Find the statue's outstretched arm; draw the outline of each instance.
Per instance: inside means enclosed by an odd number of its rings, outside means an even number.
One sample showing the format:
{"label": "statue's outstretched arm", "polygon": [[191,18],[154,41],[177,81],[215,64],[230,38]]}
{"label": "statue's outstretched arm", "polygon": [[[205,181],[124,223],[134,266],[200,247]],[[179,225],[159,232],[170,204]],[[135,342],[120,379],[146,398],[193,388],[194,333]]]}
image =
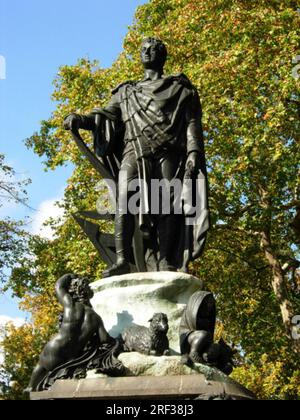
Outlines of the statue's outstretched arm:
{"label": "statue's outstretched arm", "polygon": [[121,115],[120,100],[120,96],[118,90],[112,97],[109,102],[105,108],[97,108],[93,109],[90,113],[86,115],[82,115],[75,113],[70,114],[64,118],[64,128],[67,130],[74,130],[83,129],[87,130],[94,131],[98,128],[100,115],[104,115],[105,116],[113,121],[121,121],[122,117]]}
{"label": "statue's outstretched arm", "polygon": [[66,130],[81,129],[87,130],[94,131],[96,126],[95,121],[96,116],[92,113],[87,115],[82,115],[74,113],[73,113],[69,115],[64,119],[64,127]]}
{"label": "statue's outstretched arm", "polygon": [[72,299],[71,295],[69,293],[69,288],[72,280],[76,277],[72,274],[68,274],[63,276],[57,281],[55,288],[56,294],[59,301],[61,305],[66,306],[67,306],[71,305],[73,300]]}

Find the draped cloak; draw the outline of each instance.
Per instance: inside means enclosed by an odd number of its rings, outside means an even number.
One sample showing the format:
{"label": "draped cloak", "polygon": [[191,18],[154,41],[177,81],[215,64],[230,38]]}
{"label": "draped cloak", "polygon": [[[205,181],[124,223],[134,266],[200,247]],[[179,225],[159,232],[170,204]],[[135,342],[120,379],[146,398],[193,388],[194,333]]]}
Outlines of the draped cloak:
{"label": "draped cloak", "polygon": [[[207,177],[201,120],[202,114],[200,101],[197,91],[186,77],[181,74],[176,76],[168,76],[154,81],[146,80],[139,82],[126,82],[117,87],[113,92],[112,98],[106,108],[95,108],[91,114],[83,118],[81,128],[88,128],[91,120],[95,123],[91,126],[93,131],[95,152],[104,161],[116,180],[118,169],[124,153],[134,150],[138,165],[139,180],[142,187],[143,195],[140,208],[139,225],[142,232],[145,225],[151,225],[151,214],[147,187],[151,179],[151,156],[160,151],[172,151],[181,156],[176,177],[182,180],[192,178],[185,171],[185,165],[188,154],[192,152],[199,152],[200,160],[196,190],[198,207],[196,217],[191,218],[189,208],[193,207],[190,198],[193,187],[192,183],[184,184],[181,197],[184,210],[180,225],[175,227],[180,231],[176,258],[177,268],[186,271],[189,262],[199,257],[203,252],[207,232],[209,228],[209,217],[207,189]],[[145,255],[151,244],[144,242]]]}

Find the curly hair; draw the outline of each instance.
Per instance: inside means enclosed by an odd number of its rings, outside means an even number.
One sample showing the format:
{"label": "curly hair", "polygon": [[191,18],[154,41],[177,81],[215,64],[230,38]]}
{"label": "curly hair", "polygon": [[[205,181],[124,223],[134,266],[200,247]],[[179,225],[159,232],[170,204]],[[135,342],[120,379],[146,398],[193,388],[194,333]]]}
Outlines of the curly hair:
{"label": "curly hair", "polygon": [[168,52],[167,51],[166,45],[160,40],[156,38],[152,37],[148,37],[142,40],[142,46],[147,42],[151,43],[152,44],[156,47],[157,47],[162,57],[161,61],[162,65],[164,65],[167,59]]}
{"label": "curly hair", "polygon": [[86,278],[73,278],[70,284],[69,289],[69,293],[72,297],[72,298],[76,300],[82,297],[89,288],[89,280]]}

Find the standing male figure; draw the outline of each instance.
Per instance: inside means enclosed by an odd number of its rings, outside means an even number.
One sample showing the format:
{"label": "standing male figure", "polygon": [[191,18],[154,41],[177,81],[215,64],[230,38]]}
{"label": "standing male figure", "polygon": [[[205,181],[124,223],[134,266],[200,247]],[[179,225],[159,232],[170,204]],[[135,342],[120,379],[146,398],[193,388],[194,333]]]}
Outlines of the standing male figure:
{"label": "standing male figure", "polygon": [[[207,201],[206,171],[201,120],[202,114],[200,101],[197,91],[185,75],[165,76],[163,71],[167,56],[166,47],[161,41],[153,38],[148,38],[143,41],[141,52],[141,61],[144,68],[144,78],[137,82],[129,81],[120,85],[112,92],[113,96],[105,108],[95,109],[87,116],[72,114],[65,119],[65,129],[86,129],[94,131],[95,149],[98,156],[103,156],[103,146],[107,132],[103,127],[103,122],[110,121],[111,135],[119,155],[121,150],[117,208],[115,222],[115,241],[117,258],[116,263],[104,273],[105,277],[130,273],[130,256],[135,226],[135,217],[128,208],[128,203],[135,192],[130,189],[131,181],[139,180],[141,200],[140,198],[139,230],[143,233],[146,266],[153,271],[176,271],[180,269],[187,271],[188,263],[200,256],[203,250],[207,231],[209,227],[209,215]],[[151,214],[151,200],[162,200],[161,196],[149,196],[149,185],[153,179],[171,182],[175,179],[183,180],[185,177],[201,179],[199,210],[193,225],[187,224],[185,215],[176,213],[174,209],[174,191],[171,195],[170,214]]]}

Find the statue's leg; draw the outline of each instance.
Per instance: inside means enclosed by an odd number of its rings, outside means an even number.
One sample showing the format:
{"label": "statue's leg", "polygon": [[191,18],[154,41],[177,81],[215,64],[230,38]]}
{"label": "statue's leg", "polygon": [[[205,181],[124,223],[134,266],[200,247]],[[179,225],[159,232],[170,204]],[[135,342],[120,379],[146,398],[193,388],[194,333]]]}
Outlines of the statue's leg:
{"label": "statue's leg", "polygon": [[[169,214],[161,214],[159,217],[158,227],[159,245],[160,256],[159,261],[159,271],[177,271],[176,265],[176,261],[174,261],[174,257],[176,254],[176,248],[178,245],[178,228],[180,221],[180,216],[174,214],[174,203],[176,191],[172,188],[168,197],[164,196],[164,191],[160,196],[160,200],[163,204],[163,200],[169,200],[169,202],[165,204],[165,208],[170,210]],[[179,160],[177,155],[170,152],[168,152],[160,158],[156,166],[156,175],[161,180],[163,179],[169,182],[173,181],[178,170]]]}
{"label": "statue's leg", "polygon": [[158,225],[159,245],[160,256],[159,261],[159,271],[178,271],[173,261],[174,258],[175,248],[177,244],[176,237],[177,237],[176,226],[176,216],[172,215],[160,217]]}
{"label": "statue's leg", "polygon": [[48,372],[42,365],[38,364],[35,368],[32,374],[30,382],[27,389],[23,392],[28,392],[28,393],[36,391],[39,384],[41,383],[48,373]]}
{"label": "statue's leg", "polygon": [[134,222],[135,224],[134,216],[126,214],[121,214],[117,210],[115,220],[115,235],[116,257],[117,257],[116,262],[112,267],[102,273],[104,278],[113,276],[126,274],[130,273],[130,257],[132,242],[134,231]]}
{"label": "statue's leg", "polygon": [[196,363],[201,363],[203,354],[212,343],[213,341],[211,333],[210,333],[206,331],[196,331],[189,335],[188,341],[190,345],[190,354],[189,356],[192,361]]}
{"label": "statue's leg", "polygon": [[135,156],[133,152],[130,152],[124,157],[119,174],[118,191],[118,202],[115,220],[115,236],[116,254],[117,258],[116,263],[109,269],[103,272],[103,277],[109,277],[117,275],[121,275],[130,273],[130,258],[135,225],[135,216],[130,211],[128,207],[128,202],[135,191],[130,191],[129,185],[131,181],[137,178],[138,170]]}
{"label": "statue's leg", "polygon": [[129,214],[117,214],[115,224],[115,239],[117,260],[117,264],[122,264],[130,262],[130,257],[132,242],[134,231],[135,221],[133,216]]}

